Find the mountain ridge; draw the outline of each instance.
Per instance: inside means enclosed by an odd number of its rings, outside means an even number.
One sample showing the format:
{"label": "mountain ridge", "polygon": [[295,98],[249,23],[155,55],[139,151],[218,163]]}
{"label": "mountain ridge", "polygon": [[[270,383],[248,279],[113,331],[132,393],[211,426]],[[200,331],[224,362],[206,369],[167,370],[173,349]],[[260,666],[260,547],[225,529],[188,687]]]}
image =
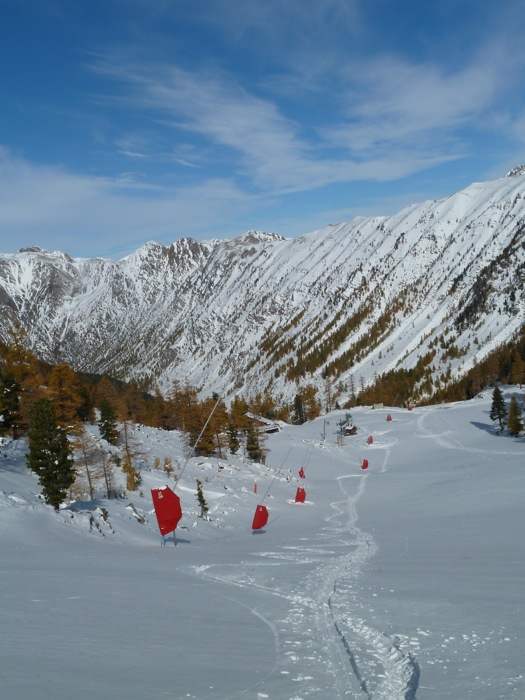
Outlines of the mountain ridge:
{"label": "mountain ridge", "polygon": [[231,240],[200,242],[184,237],[167,246],[151,241],[120,260],[72,258],[66,253],[27,248],[13,254],[0,254],[0,335],[5,341],[9,325],[17,321],[28,331],[28,343],[39,356],[51,362],[68,361],[76,370],[109,374],[124,379],[137,378],[168,390],[173,380],[187,381],[206,392],[258,394],[266,389],[289,401],[300,387],[309,384],[324,392],[328,376],[335,395],[345,400],[354,385],[371,383],[374,377],[392,369],[414,367],[422,357],[429,357],[428,372],[434,382],[444,375],[459,377],[500,343],[508,342],[520,329],[524,320],[525,248],[525,178],[522,165],[500,180],[474,184],[446,198],[412,205],[391,216],[359,217],[347,223],[331,224],[295,239],[253,230]]}

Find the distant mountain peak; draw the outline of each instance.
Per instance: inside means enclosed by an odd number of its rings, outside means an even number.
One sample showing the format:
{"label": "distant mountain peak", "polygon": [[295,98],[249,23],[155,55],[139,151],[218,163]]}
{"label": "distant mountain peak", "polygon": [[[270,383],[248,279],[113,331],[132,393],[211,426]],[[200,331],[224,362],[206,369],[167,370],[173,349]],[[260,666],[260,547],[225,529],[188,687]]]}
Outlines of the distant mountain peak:
{"label": "distant mountain peak", "polygon": [[519,176],[525,174],[525,165],[520,165],[516,166],[507,173],[505,177],[512,177]]}
{"label": "distant mountain peak", "polygon": [[280,241],[284,241],[286,239],[279,234],[255,230],[249,230],[238,239],[243,242],[250,243],[250,244],[264,242]]}

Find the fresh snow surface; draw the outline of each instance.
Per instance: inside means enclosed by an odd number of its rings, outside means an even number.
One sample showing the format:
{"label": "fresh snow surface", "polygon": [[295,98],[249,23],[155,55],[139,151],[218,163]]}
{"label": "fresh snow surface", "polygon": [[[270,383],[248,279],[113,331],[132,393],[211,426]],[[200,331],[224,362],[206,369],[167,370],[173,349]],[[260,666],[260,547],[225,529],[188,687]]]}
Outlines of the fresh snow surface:
{"label": "fresh snow surface", "polygon": [[[267,439],[267,467],[236,457],[190,460],[176,489],[184,508],[175,548],[170,535],[162,547],[149,490],[166,485],[166,475],[152,468],[154,457],[171,456],[177,471],[185,463],[181,435],[142,427],[135,430],[144,454],[142,490],[117,500],[69,504],[58,514],[42,503],[36,478],[26,468],[22,441],[0,448],[0,567],[2,592],[0,652],[1,697],[19,700],[151,700],[316,699],[522,700],[525,696],[525,439],[498,435],[489,418],[491,392],[468,402],[409,410],[359,408],[351,412],[359,433],[338,446],[335,433],[345,412],[336,412],[301,426],[287,426]],[[251,532],[255,506],[262,501],[271,515],[263,531]],[[208,521],[198,517],[195,479],[200,479],[210,509]],[[297,486],[306,488],[306,503],[293,503]],[[517,387],[504,387],[506,397],[523,394]],[[307,479],[298,479],[301,465]]]}

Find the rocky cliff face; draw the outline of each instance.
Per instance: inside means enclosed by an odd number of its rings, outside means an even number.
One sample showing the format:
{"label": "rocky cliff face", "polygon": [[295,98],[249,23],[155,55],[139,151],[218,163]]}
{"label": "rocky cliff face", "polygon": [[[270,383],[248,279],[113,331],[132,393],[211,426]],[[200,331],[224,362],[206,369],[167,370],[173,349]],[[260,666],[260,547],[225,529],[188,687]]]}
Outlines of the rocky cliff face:
{"label": "rocky cliff face", "polygon": [[423,355],[434,354],[430,370],[435,377],[447,371],[456,377],[519,330],[525,319],[525,174],[514,170],[511,177],[471,186],[443,200],[414,205],[391,217],[363,218],[325,228],[294,239],[253,231],[233,240],[202,243],[182,238],[169,247],[150,242],[123,260],[73,259],[66,255],[28,248],[12,255],[0,255],[0,332],[5,339],[7,326],[16,319],[27,329],[29,342],[38,355],[52,362],[66,361],[79,370],[112,374],[124,378],[149,378],[165,390],[175,378],[223,394],[236,391],[254,393],[269,387],[274,394],[291,399],[300,385],[313,384],[322,389],[328,374],[343,398],[352,380],[356,386],[389,369],[414,366]]}

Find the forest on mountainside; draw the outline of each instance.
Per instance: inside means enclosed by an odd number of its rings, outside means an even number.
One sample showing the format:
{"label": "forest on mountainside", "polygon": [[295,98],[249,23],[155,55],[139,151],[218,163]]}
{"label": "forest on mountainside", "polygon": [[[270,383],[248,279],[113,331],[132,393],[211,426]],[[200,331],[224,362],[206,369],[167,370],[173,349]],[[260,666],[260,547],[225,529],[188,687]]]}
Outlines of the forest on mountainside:
{"label": "forest on mountainside", "polygon": [[[443,374],[435,385],[431,379],[432,351],[421,357],[415,368],[395,370],[376,376],[373,384],[356,386],[351,377],[347,401],[341,407],[336,399],[342,388],[333,388],[330,376],[326,377],[324,396],[320,398],[314,386],[299,386],[292,404],[282,403],[268,391],[250,396],[221,397],[216,394],[203,398],[196,387],[175,381],[166,396],[157,389],[151,394],[135,381],[125,382],[103,375],[92,375],[76,372],[66,363],[52,365],[38,359],[25,343],[26,335],[19,325],[11,330],[8,343],[0,346],[0,433],[14,439],[27,436],[29,441],[28,466],[39,475],[45,499],[56,508],[67,491],[73,493],[77,474],[89,485],[89,493],[82,496],[94,497],[93,480],[103,480],[107,498],[116,495],[114,469],[121,469],[126,476],[126,489],[134,492],[142,482],[135,464],[141,450],[130,437],[130,424],[137,424],[165,430],[179,430],[185,435],[188,454],[221,457],[242,450],[249,459],[264,463],[266,452],[264,446],[265,432],[272,428],[271,421],[302,424],[334,409],[381,403],[388,406],[406,406],[416,402],[421,405],[470,399],[497,383],[523,385],[525,381],[525,333],[506,345],[496,349],[459,379],[453,380],[449,374]],[[109,451],[84,427],[98,423],[100,438],[117,449]],[[516,430],[516,424],[515,407],[511,407],[509,431]],[[173,474],[173,467],[165,458],[164,471]],[[52,469],[47,467],[50,453],[54,456]],[[503,414],[497,413],[501,424]]]}

